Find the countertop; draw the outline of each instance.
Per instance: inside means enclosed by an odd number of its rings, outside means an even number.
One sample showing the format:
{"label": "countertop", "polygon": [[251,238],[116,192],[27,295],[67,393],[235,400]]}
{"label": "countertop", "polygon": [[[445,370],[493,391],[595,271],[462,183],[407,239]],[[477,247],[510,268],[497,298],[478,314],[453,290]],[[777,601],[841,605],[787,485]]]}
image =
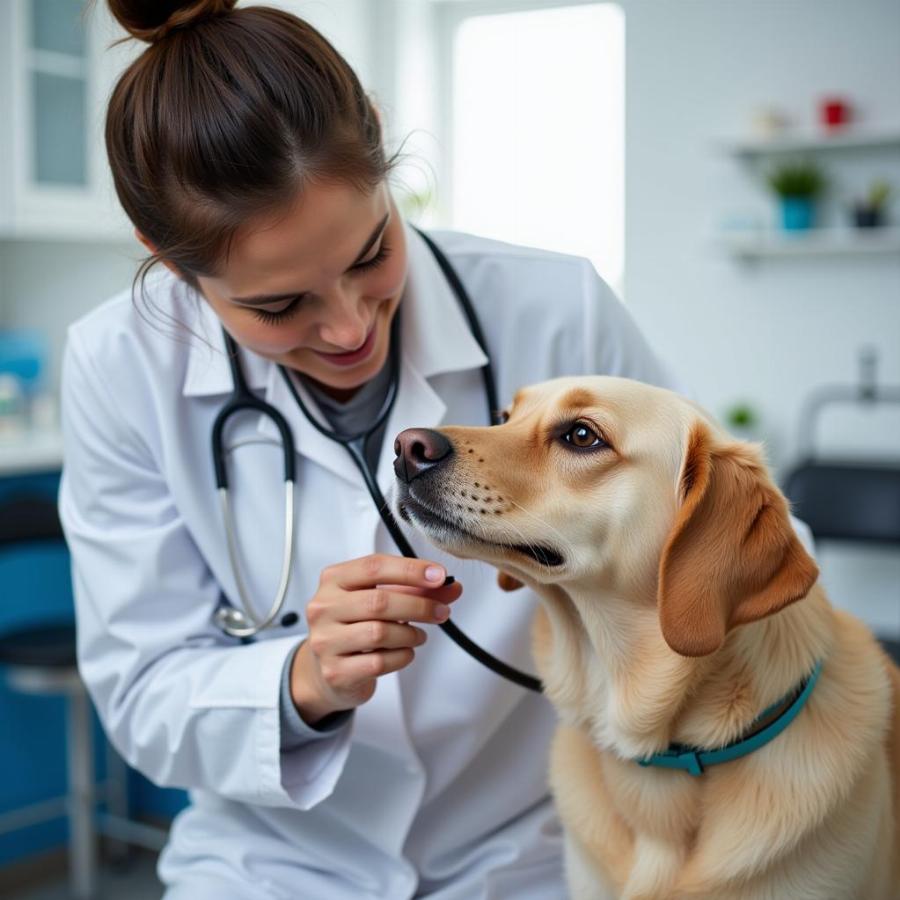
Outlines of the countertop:
{"label": "countertop", "polygon": [[0,439],[0,477],[4,477],[52,471],[58,471],[62,465],[63,452],[62,436],[59,430],[28,431],[20,438],[8,438]]}

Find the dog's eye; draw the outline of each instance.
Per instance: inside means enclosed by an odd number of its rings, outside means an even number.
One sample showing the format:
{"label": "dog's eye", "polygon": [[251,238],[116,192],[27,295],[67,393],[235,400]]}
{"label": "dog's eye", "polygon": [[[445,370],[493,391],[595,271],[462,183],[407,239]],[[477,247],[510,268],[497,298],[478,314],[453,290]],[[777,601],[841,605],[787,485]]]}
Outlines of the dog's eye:
{"label": "dog's eye", "polygon": [[501,410],[499,413],[499,423],[504,424],[509,421],[510,415],[507,410]]}
{"label": "dog's eye", "polygon": [[579,449],[592,449],[607,446],[605,441],[601,438],[593,428],[582,422],[578,422],[563,435],[563,439],[571,445]]}

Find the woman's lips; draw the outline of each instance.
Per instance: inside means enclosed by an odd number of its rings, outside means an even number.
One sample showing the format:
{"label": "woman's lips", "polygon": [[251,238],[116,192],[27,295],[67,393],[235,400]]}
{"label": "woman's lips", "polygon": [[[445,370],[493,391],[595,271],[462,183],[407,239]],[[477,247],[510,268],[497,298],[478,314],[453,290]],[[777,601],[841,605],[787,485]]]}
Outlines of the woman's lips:
{"label": "woman's lips", "polygon": [[326,353],[319,351],[313,351],[324,360],[334,365],[341,366],[351,366],[363,361],[370,355],[374,347],[377,327],[374,324],[362,346],[354,351],[343,353]]}

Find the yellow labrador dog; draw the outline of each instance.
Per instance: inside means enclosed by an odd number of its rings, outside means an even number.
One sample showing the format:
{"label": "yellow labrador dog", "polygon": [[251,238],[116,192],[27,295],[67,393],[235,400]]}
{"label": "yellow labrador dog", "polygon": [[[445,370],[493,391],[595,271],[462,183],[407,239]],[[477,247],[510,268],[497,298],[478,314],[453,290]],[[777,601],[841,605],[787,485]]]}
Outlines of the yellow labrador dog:
{"label": "yellow labrador dog", "polygon": [[671,392],[616,377],[561,378],[519,392],[502,427],[404,431],[398,439],[396,513],[457,556],[484,559],[501,569],[508,584],[527,583],[543,600],[534,627],[535,662],[561,720],[551,753],[550,782],[566,833],[567,874],[573,899],[892,900],[900,896],[900,673],[861,622],[829,605],[814,563],[794,534],[785,500],[773,483],[756,446],[735,441],[698,407]]}

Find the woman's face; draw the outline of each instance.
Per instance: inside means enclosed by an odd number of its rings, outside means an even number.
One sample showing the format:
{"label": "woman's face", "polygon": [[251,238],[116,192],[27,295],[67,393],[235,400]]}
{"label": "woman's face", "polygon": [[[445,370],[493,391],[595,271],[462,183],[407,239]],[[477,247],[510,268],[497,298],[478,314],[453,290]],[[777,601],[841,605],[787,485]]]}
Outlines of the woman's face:
{"label": "woman's face", "polygon": [[295,202],[281,214],[251,222],[236,235],[227,264],[217,277],[197,277],[203,293],[227,330],[240,345],[307,376],[338,398],[346,398],[380,371],[388,354],[391,322],[398,307],[407,277],[407,256],[403,224],[386,183],[367,196],[349,185],[335,184],[309,184]]}

